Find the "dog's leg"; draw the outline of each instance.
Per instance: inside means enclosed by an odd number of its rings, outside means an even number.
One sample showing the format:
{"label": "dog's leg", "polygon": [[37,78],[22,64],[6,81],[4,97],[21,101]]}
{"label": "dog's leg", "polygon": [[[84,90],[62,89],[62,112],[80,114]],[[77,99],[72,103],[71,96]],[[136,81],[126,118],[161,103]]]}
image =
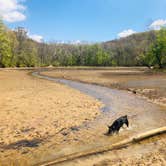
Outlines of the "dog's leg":
{"label": "dog's leg", "polygon": [[122,126],[123,129],[125,129],[124,123]]}
{"label": "dog's leg", "polygon": [[117,129],[116,132],[116,134],[119,134],[119,129]]}

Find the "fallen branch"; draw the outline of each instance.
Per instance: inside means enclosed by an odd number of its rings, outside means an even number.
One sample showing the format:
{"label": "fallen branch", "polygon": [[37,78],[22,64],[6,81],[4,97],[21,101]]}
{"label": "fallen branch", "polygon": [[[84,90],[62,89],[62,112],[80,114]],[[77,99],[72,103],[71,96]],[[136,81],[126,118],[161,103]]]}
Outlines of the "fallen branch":
{"label": "fallen branch", "polygon": [[87,151],[78,152],[63,156],[52,161],[48,161],[44,163],[38,165],[44,166],[48,166],[58,164],[67,161],[73,160],[78,158],[85,157],[91,155],[97,154],[109,151],[122,148],[128,146],[130,144],[141,141],[150,137],[161,134],[166,133],[166,126],[163,127],[155,129],[145,132],[133,137],[127,139],[120,142],[114,144],[108,145],[103,146],[96,149],[91,149]]}

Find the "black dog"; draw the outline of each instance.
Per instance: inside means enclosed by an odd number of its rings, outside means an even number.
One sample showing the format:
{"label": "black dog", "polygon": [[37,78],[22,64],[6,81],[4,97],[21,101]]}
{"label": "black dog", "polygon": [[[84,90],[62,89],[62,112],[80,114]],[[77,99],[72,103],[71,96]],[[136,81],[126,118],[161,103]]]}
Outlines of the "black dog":
{"label": "black dog", "polygon": [[108,135],[115,133],[115,132],[118,133],[120,129],[123,125],[124,124],[126,124],[128,128],[129,124],[128,119],[126,114],[125,116],[123,116],[114,121],[112,125],[107,127],[109,128],[109,130],[107,134]]}

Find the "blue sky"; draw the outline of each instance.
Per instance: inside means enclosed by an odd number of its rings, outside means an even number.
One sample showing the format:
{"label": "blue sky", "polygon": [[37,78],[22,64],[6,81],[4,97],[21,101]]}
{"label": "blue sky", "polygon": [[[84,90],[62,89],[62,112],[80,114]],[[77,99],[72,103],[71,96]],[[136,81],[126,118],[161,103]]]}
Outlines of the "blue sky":
{"label": "blue sky", "polygon": [[[72,41],[80,40],[91,41],[105,41],[114,39],[118,37],[123,37],[136,32],[141,32],[147,30],[150,26],[151,30],[155,26],[166,25],[166,0],[0,0],[0,13],[9,27],[12,28],[19,26],[22,26],[28,29],[29,33],[33,36],[43,37],[45,41],[54,41],[58,40],[65,41],[69,40]],[[11,7],[15,12],[14,14],[7,13],[6,8],[10,6],[10,1],[16,5],[15,9]],[[6,5],[4,8],[4,4]]]}

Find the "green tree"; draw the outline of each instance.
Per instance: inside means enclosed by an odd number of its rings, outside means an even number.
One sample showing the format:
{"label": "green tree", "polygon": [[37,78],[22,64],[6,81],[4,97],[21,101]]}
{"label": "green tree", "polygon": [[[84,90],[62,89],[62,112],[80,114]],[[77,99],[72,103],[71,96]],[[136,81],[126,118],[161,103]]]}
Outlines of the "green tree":
{"label": "green tree", "polygon": [[39,61],[39,60],[37,56],[37,47],[36,47],[34,42],[30,40],[26,40],[22,43],[22,47],[17,57],[16,63],[18,67],[33,67],[37,65]]}
{"label": "green tree", "polygon": [[1,20],[0,21],[0,66],[3,67],[9,67],[11,64],[10,65],[11,61],[11,56],[12,56],[11,52],[10,41],[7,33],[7,29]]}
{"label": "green tree", "polygon": [[8,35],[10,39],[11,54],[11,60],[10,58],[11,62],[10,63],[12,67],[16,66],[17,52],[18,47],[19,43],[17,39],[16,34],[14,31],[8,31]]}
{"label": "green tree", "polygon": [[157,36],[156,40],[152,46],[151,47],[148,54],[148,57],[151,57],[152,62],[154,65],[158,65],[160,69],[161,68],[165,67],[166,63],[166,29],[164,28],[163,28],[157,32]]}

